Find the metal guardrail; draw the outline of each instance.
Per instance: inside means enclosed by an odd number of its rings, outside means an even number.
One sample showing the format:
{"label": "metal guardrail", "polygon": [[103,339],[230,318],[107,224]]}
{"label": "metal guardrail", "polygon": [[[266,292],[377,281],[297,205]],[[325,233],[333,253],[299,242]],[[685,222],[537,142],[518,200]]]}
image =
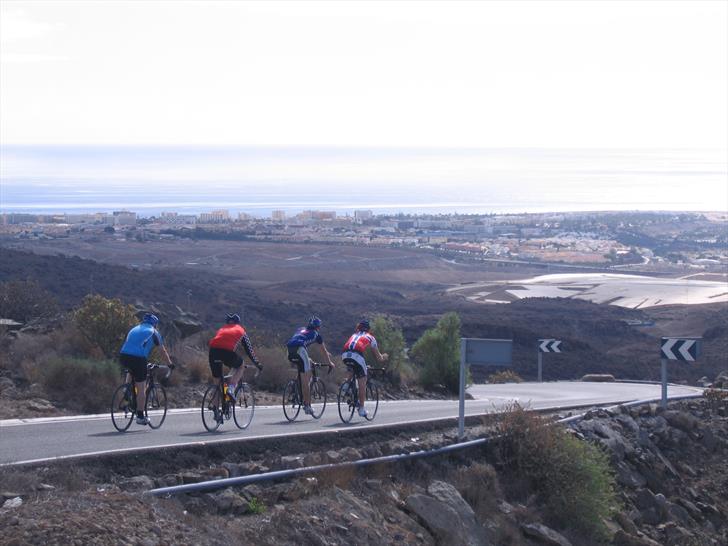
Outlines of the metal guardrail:
{"label": "metal guardrail", "polygon": [[[299,476],[315,474],[327,471],[348,468],[359,468],[378,464],[393,463],[441,455],[484,445],[499,436],[491,436],[452,444],[434,449],[359,460],[275,471],[231,478],[219,479],[196,483],[165,487],[149,490],[145,494],[156,496],[170,496],[174,494],[215,490],[233,486],[243,486],[261,482],[294,478]],[[662,398],[654,398],[609,406],[607,410],[614,410],[623,407],[630,407],[659,402]],[[562,424],[571,424],[584,418],[588,412],[562,419],[555,422]],[[671,398],[671,401],[702,398],[703,394],[682,395]]]}

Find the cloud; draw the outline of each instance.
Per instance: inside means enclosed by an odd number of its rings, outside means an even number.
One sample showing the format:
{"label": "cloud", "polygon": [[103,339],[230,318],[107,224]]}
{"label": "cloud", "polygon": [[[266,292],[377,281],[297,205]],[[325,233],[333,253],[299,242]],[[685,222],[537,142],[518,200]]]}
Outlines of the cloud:
{"label": "cloud", "polygon": [[4,10],[0,19],[0,43],[6,45],[39,38],[49,33],[62,25],[58,23],[53,23],[31,19],[24,10]]}

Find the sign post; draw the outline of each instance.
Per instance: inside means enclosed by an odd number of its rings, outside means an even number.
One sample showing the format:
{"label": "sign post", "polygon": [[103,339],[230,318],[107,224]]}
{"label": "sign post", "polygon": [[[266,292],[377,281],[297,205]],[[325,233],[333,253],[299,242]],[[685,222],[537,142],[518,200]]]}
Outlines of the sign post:
{"label": "sign post", "polygon": [[663,337],[661,341],[661,405],[664,409],[667,405],[667,376],[668,378],[667,364],[668,360],[675,360],[693,362],[698,358],[700,351],[701,338],[677,338]]}
{"label": "sign post", "polygon": [[512,340],[494,339],[461,338],[460,353],[459,400],[458,437],[461,441],[464,436],[464,402],[467,366],[510,366],[512,361]]}
{"label": "sign post", "polygon": [[538,356],[538,382],[542,382],[542,354],[548,352],[561,353],[560,345],[562,340],[550,339],[539,339]]}

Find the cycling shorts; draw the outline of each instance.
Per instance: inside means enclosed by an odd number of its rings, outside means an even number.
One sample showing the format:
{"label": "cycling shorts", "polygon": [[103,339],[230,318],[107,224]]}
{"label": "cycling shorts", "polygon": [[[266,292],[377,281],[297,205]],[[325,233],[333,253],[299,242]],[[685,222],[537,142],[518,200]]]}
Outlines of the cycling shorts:
{"label": "cycling shorts", "polygon": [[147,377],[147,358],[121,353],[119,356],[119,360],[122,368],[129,370],[134,381],[135,382],[144,382]]}
{"label": "cycling shorts", "polygon": [[367,366],[364,357],[360,353],[353,351],[347,351],[342,354],[342,359],[345,364],[350,367],[357,378],[366,377],[367,375]]}
{"label": "cycling shorts", "polygon": [[305,373],[311,371],[311,363],[306,348],[302,346],[296,347],[288,347],[288,361],[297,365],[299,373]]}
{"label": "cycling shorts", "polygon": [[242,365],[243,361],[242,357],[235,352],[223,349],[215,348],[210,348],[209,353],[209,363],[213,377],[218,378],[222,378],[222,366],[223,364],[228,367],[237,369]]}

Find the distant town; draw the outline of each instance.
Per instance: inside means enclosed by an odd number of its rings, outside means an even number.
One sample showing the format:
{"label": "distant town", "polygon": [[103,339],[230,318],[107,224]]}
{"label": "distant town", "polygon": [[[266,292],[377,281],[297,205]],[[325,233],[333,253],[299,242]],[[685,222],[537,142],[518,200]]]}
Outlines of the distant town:
{"label": "distant town", "polygon": [[0,237],[3,241],[66,238],[79,238],[91,243],[111,240],[143,242],[157,240],[220,239],[419,248],[461,261],[496,260],[655,271],[694,270],[724,274],[728,269],[728,213],[614,212],[477,215],[374,214],[372,210],[357,210],[352,214],[341,215],[332,210],[305,210],[296,214],[276,209],[266,218],[222,210],[191,214],[164,212],[156,216],[143,216],[133,211],[121,210],[110,213],[49,214],[3,213],[0,217]]}

